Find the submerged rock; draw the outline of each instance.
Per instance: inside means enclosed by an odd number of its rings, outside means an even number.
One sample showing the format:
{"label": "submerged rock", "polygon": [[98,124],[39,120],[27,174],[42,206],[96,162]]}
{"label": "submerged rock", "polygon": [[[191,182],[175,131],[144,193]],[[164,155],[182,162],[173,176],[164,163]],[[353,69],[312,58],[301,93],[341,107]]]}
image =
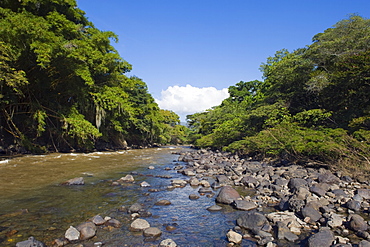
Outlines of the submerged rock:
{"label": "submerged rock", "polygon": [[78,178],[73,178],[64,182],[64,183],[61,184],[63,185],[83,185],[85,184],[84,179],[83,177],[76,177]]}
{"label": "submerged rock", "polygon": [[36,240],[32,235],[28,240],[22,241],[17,243],[16,246],[17,247],[45,247],[46,245],[40,241]]}

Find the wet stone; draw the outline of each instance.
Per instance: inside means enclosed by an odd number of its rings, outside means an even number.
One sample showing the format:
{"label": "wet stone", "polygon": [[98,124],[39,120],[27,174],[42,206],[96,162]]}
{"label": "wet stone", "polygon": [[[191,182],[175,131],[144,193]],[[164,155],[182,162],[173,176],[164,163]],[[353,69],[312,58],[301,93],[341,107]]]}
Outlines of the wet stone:
{"label": "wet stone", "polygon": [[171,204],[172,203],[168,200],[162,199],[164,200],[161,200],[155,203],[155,205],[160,206],[166,206]]}
{"label": "wet stone", "polygon": [[70,241],[72,241],[79,240],[80,236],[80,232],[75,228],[76,227],[70,226],[65,233],[65,238],[69,240]]}
{"label": "wet stone", "polygon": [[195,194],[190,194],[189,197],[190,200],[196,200],[200,198],[200,196]]}
{"label": "wet stone", "polygon": [[98,215],[94,216],[91,220],[95,225],[101,225],[105,224],[106,220],[103,219],[105,218],[101,217],[103,216]]}
{"label": "wet stone", "polygon": [[258,206],[257,204],[251,201],[239,200],[234,200],[233,205],[235,208],[239,210],[243,210],[247,211],[257,208]]}
{"label": "wet stone", "polygon": [[145,229],[144,228],[143,235],[146,237],[159,237],[162,233],[162,232],[159,228],[155,227],[149,227]]}
{"label": "wet stone", "polygon": [[136,231],[141,231],[145,229],[150,227],[150,225],[146,220],[142,219],[138,219],[134,220],[131,224],[131,230]]}
{"label": "wet stone", "polygon": [[209,207],[206,209],[209,211],[219,211],[223,209],[221,206],[215,205],[213,205]]}

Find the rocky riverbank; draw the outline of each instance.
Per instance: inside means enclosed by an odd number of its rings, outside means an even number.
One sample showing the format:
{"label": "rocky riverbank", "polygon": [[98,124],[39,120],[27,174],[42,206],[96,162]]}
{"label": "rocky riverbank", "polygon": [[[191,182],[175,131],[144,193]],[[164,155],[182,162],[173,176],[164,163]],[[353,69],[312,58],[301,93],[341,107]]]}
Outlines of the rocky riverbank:
{"label": "rocky riverbank", "polygon": [[[165,166],[165,170],[171,169],[188,177],[188,179],[173,179],[168,174],[158,175],[157,179],[164,179],[169,182],[165,190],[180,190],[188,185],[196,189],[197,193],[188,194],[188,201],[196,201],[203,196],[212,200],[214,205],[204,208],[212,212],[231,207],[240,213],[234,218],[235,225],[229,229],[224,229],[225,234],[224,238],[228,240],[228,246],[334,246],[357,246],[362,247],[370,245],[369,223],[370,191],[368,181],[359,181],[355,178],[348,176],[344,176],[339,172],[332,172],[326,169],[289,164],[271,164],[250,159],[242,159],[232,154],[202,150],[192,152],[178,153],[178,161],[171,166]],[[163,227],[152,226],[143,218],[152,217],[150,206],[138,203],[131,205],[125,205],[116,210],[125,215],[121,220],[98,215],[78,226],[67,229],[64,236],[54,241],[53,246],[62,246],[71,244],[75,246],[100,246],[106,243],[95,237],[98,231],[102,231],[99,235],[114,228],[119,229],[122,224],[129,224],[129,231],[139,232],[138,236],[144,237],[148,241],[160,239],[160,243],[152,246],[176,246],[176,239],[165,238],[161,239],[162,231],[172,232],[177,226],[163,222]],[[149,193],[159,192],[160,188],[153,187],[145,181],[136,182],[137,178],[141,174],[133,173],[111,182],[111,186],[125,186],[136,183]],[[154,205],[164,207],[171,205],[172,198],[157,200]],[[32,238],[24,242],[20,242],[17,246],[24,247],[31,243],[43,244]],[[197,243],[189,243],[189,246],[202,246]],[[93,241],[88,242],[84,240],[93,238]],[[157,168],[149,166],[149,170]]]}

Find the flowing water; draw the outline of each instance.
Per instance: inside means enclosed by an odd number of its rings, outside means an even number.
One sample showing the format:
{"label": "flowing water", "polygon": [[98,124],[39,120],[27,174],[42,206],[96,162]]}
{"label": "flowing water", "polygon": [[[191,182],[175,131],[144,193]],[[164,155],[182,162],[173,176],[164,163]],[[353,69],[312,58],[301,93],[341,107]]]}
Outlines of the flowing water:
{"label": "flowing water", "polygon": [[[94,242],[101,241],[107,246],[157,246],[160,241],[167,238],[171,238],[180,246],[227,246],[226,234],[229,229],[234,227],[237,216],[241,213],[226,207],[221,212],[210,212],[205,209],[214,204],[214,198],[202,196],[197,200],[189,200],[189,194],[196,193],[199,188],[185,187],[167,191],[167,186],[171,185],[171,179],[158,177],[166,174],[172,178],[189,179],[173,170],[169,170],[164,168],[173,168],[178,157],[171,152],[190,151],[185,147],[166,147],[168,148],[147,149],[116,152],[98,152],[86,154],[54,154],[34,156],[26,156],[0,161],[0,246],[15,246],[16,242],[25,240],[30,236],[49,244],[56,238],[63,237],[66,230],[70,225],[75,226],[98,214],[113,217],[121,221],[124,226],[116,229],[99,229],[96,238],[83,242],[84,246],[93,246]],[[130,216],[118,210],[122,205],[128,207],[136,202],[143,203],[148,211],[152,213],[152,217],[145,218],[151,225],[160,228],[163,233],[160,239],[148,241],[140,234],[129,231]],[[130,173],[134,173],[135,183],[122,186],[111,186],[112,182]],[[60,184],[67,180],[79,176],[84,177],[85,185],[81,186],[64,186]],[[150,188],[143,188],[138,185],[143,181],[149,182],[152,188],[158,189],[158,192],[148,192]],[[161,199],[171,200],[172,204],[168,206],[157,206],[153,204]],[[170,231],[165,230],[168,225],[174,226],[176,230]],[[253,246],[252,242],[244,241],[244,246]],[[154,171],[147,168],[154,165]]]}

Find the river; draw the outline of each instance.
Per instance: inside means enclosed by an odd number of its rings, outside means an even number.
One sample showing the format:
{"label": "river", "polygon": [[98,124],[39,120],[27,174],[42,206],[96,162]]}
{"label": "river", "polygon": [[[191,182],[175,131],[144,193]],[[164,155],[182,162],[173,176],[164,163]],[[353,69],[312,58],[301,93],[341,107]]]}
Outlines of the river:
{"label": "river", "polygon": [[[25,240],[30,236],[49,244],[56,238],[63,237],[66,230],[70,225],[75,226],[98,214],[113,217],[121,221],[123,225],[120,229],[102,230],[94,239],[83,242],[84,246],[93,246],[94,242],[101,241],[107,246],[157,246],[160,241],[167,238],[171,238],[180,246],[227,246],[226,232],[235,226],[235,221],[239,213],[226,206],[222,212],[210,212],[205,209],[214,204],[214,198],[202,196],[197,200],[189,200],[189,194],[197,193],[198,189],[188,186],[171,190],[166,189],[171,183],[171,179],[157,177],[161,175],[167,175],[173,178],[189,179],[172,169],[178,157],[173,152],[190,151],[185,147],[166,147],[157,148],[111,152],[98,152],[86,154],[71,153],[67,154],[58,153],[45,155],[17,157],[13,159],[0,161],[0,246],[14,246],[17,242]],[[130,232],[128,227],[131,221],[128,214],[117,210],[122,206],[130,207],[135,202],[143,203],[152,216],[145,219],[153,226],[160,228],[163,233],[160,239],[148,242],[141,234]],[[111,186],[112,182],[130,173],[134,173],[135,183],[127,186]],[[69,179],[80,176],[84,177],[85,185],[77,186],[64,186],[60,184]],[[152,188],[158,189],[158,192],[148,192],[149,188],[143,188],[138,185],[143,181],[149,182]],[[168,206],[157,206],[153,205],[160,199],[170,200],[172,204]],[[175,227],[175,231],[166,231],[167,224]],[[147,167],[154,166],[153,170]],[[68,246],[78,246],[72,244]]]}

